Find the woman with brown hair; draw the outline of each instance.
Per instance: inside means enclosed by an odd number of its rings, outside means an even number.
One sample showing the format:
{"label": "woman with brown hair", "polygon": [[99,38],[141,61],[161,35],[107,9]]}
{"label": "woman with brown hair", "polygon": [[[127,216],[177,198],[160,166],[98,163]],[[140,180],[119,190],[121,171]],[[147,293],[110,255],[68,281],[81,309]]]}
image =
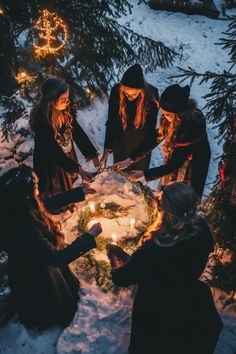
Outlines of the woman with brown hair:
{"label": "woman with brown hair", "polygon": [[[64,240],[64,236],[61,231],[60,225],[48,211],[39,196],[38,183],[38,178],[30,167],[22,165],[9,171],[0,177],[0,221],[1,225],[0,246],[0,251],[5,250],[8,255],[8,277],[12,301],[22,323],[28,328],[35,327],[42,329],[55,325],[68,326],[76,311],[79,298],[79,282],[67,265],[96,246],[95,237],[102,233],[101,224],[96,224],[86,233],[80,236],[71,244],[66,246]],[[52,212],[68,203],[84,199],[84,194],[77,187],[71,199],[71,191],[65,193],[64,204],[62,195],[58,195],[47,200],[47,204]]]}
{"label": "woman with brown hair", "polygon": [[152,233],[151,238],[129,257],[118,246],[112,245],[107,246],[108,255],[111,261],[113,282],[119,286],[128,286],[134,283],[138,285],[133,307],[131,337],[129,349],[130,354],[171,354],[175,353],[188,354],[213,354],[222,326],[222,322],[215,308],[211,292],[208,286],[199,279],[206,265],[209,255],[213,250],[214,242],[210,231],[204,219],[196,213],[198,197],[194,189],[184,183],[176,182],[163,187],[161,199],[162,209],[162,219],[160,227]]}
{"label": "woman with brown hair", "polygon": [[190,90],[189,86],[182,87],[177,84],[170,86],[162,93],[159,104],[162,115],[160,121],[159,127],[152,139],[146,140],[138,147],[132,151],[127,159],[114,164],[113,169],[121,169],[130,168],[139,160],[145,157],[154,148],[163,141],[162,149],[164,154],[164,165],[149,169],[130,171],[129,178],[135,182],[143,177],[148,181],[163,177],[161,184],[166,184],[170,181],[185,181],[191,185],[197,192],[200,197],[202,197],[203,192],[208,171],[211,153],[206,130],[206,124],[203,114],[197,107],[195,102],[189,99]]}
{"label": "woman with brown hair", "polygon": [[[155,134],[155,130],[156,126],[158,109],[157,105],[158,97],[158,90],[144,81],[142,69],[137,63],[129,68],[124,74],[122,80],[112,88],[109,101],[108,119],[106,125],[106,131],[104,147],[104,152],[100,162],[101,165],[106,163],[109,153],[113,153],[114,162],[120,161],[126,159],[133,150],[139,146],[143,141],[151,139]],[[143,160],[135,164],[135,168],[141,169],[148,168],[150,160],[150,154],[147,154]]]}
{"label": "woman with brown hair", "polygon": [[39,186],[40,194],[52,195],[72,188],[74,181],[79,174],[86,181],[90,181],[90,174],[82,169],[78,162],[73,144],[74,141],[87,160],[92,160],[96,168],[99,163],[97,156],[97,152],[85,133],[76,120],[73,114],[70,106],[69,89],[68,85],[60,79],[54,78],[50,78],[45,81],[41,89],[41,98],[31,112],[31,126],[34,133],[35,146],[33,159],[34,169],[39,178]]}

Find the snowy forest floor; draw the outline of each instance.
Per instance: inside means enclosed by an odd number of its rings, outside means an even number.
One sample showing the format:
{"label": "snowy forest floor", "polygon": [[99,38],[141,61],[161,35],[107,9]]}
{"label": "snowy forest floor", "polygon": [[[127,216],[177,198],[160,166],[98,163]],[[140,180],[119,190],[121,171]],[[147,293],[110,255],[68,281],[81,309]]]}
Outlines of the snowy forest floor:
{"label": "snowy forest floor", "polygon": [[[126,354],[129,340],[130,328],[130,318],[132,307],[132,298],[129,290],[121,291],[118,296],[111,293],[104,293],[95,283],[87,284],[81,277],[83,288],[79,308],[71,325],[63,331],[61,328],[54,328],[42,333],[27,330],[21,325],[15,316],[0,332],[0,353],[39,354],[71,353],[92,354]],[[120,23],[150,38],[162,41],[168,46],[172,47],[181,54],[181,58],[177,58],[172,67],[165,69],[156,68],[155,72],[146,76],[147,81],[158,88],[160,93],[168,85],[176,81],[169,77],[178,74],[178,66],[185,68],[189,66],[202,73],[208,70],[218,72],[228,68],[227,59],[228,61],[227,51],[215,44],[227,29],[227,21],[210,19],[202,16],[189,16],[181,13],[161,12],[153,11],[146,4],[137,5],[137,1],[132,0],[134,7],[131,15],[120,18]],[[236,303],[228,301],[230,295],[214,288],[213,293],[216,305],[223,319],[225,325],[219,341],[215,354],[236,354]],[[105,123],[107,116],[107,102],[95,99],[92,106],[85,110],[79,112],[78,117],[79,122],[101,154],[104,139]],[[1,142],[0,161],[1,174],[17,164],[17,154],[28,151],[34,146],[32,140],[27,140],[16,149],[16,141]],[[217,172],[218,158],[221,153],[221,143],[216,139],[217,131],[209,125],[208,132],[212,153],[212,158],[205,192],[206,196],[210,191]],[[200,108],[204,107],[203,95],[207,93],[209,86],[205,84],[200,87],[196,81],[191,90],[191,96],[197,100]],[[158,166],[162,161],[162,155],[159,147],[152,152],[151,166]],[[75,214],[68,214],[64,224],[65,232],[73,223]],[[91,165],[87,165],[82,156],[78,151],[79,162],[88,169],[92,169]],[[17,122],[16,127],[19,128],[29,123],[22,119]],[[155,189],[157,182],[151,182],[150,186]],[[228,15],[236,14],[234,10],[229,10]],[[30,156],[26,162],[32,165],[32,160]],[[215,1],[216,5],[220,5],[220,1]]]}

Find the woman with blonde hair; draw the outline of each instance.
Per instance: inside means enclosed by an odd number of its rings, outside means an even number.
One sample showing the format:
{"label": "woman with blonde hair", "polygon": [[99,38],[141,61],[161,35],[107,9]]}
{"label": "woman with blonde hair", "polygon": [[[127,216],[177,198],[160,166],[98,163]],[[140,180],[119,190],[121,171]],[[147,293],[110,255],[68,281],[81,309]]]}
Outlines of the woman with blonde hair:
{"label": "woman with blonde hair", "polygon": [[52,195],[72,188],[74,181],[79,174],[86,181],[90,181],[90,174],[82,169],[78,162],[73,144],[74,141],[79,149],[87,160],[92,160],[96,168],[98,164],[97,152],[84,131],[79,125],[71,109],[68,85],[63,80],[56,78],[50,78],[45,81],[41,89],[41,97],[39,101],[31,111],[31,126],[34,133],[35,146],[33,158],[34,169],[39,178],[39,186],[40,194]]}
{"label": "woman with blonde hair", "polygon": [[[109,153],[113,153],[114,162],[117,162],[126,159],[133,150],[146,140],[151,139],[155,134],[158,108],[157,103],[159,96],[156,88],[146,83],[144,80],[142,69],[137,63],[129,68],[127,70],[124,74],[122,80],[112,88],[109,101],[108,119],[106,125],[106,131],[104,147],[104,152],[101,161],[100,160],[101,165],[106,163]],[[147,154],[143,160],[135,164],[135,168],[141,169],[148,168],[150,160],[150,154]]]}
{"label": "woman with blonde hair", "polygon": [[197,212],[198,195],[193,188],[186,184],[177,182],[164,186],[161,197],[162,211],[162,219],[160,227],[152,233],[151,238],[142,245],[139,249],[129,256],[119,247],[111,244],[106,247],[111,262],[113,282],[118,286],[125,287],[134,284],[138,284],[133,306],[131,336],[129,350],[130,354],[171,354],[175,353],[188,354],[213,354],[222,326],[222,322],[214,304],[210,288],[199,279],[207,263],[208,257],[213,250],[214,244],[212,236],[208,226],[205,221]]}
{"label": "woman with blonde hair", "polygon": [[144,158],[154,148],[163,141],[162,149],[164,154],[164,164],[154,168],[141,170],[131,171],[128,177],[135,182],[143,177],[148,181],[163,177],[161,184],[164,185],[171,181],[185,181],[191,185],[196,191],[201,198],[202,196],[208,171],[211,153],[206,130],[206,124],[203,114],[197,107],[195,102],[189,98],[190,90],[189,86],[182,87],[177,84],[167,87],[161,96],[159,104],[161,115],[159,127],[152,139],[146,140],[138,147],[132,151],[127,159],[119,162],[112,167],[115,169],[120,169],[131,168],[136,162]]}

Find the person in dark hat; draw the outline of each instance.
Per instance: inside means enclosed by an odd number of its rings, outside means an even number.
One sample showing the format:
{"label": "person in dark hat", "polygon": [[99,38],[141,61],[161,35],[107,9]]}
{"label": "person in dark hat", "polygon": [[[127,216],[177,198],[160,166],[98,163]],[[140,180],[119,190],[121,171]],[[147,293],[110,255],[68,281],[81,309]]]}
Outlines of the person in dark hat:
{"label": "person in dark hat", "polygon": [[[145,82],[142,69],[137,63],[126,70],[120,83],[118,83],[112,88],[109,100],[108,119],[106,123],[106,130],[104,148],[104,152],[100,162],[101,166],[107,162],[109,153],[113,153],[114,163],[128,158],[130,153],[146,140],[154,138],[157,119],[158,108],[157,103],[159,97],[157,88],[150,85]],[[150,154],[147,154],[144,159],[135,164],[135,168],[140,169],[148,168],[150,160]]]}
{"label": "person in dark hat", "polygon": [[[79,281],[67,265],[96,246],[96,238],[102,231],[101,225],[97,223],[84,234],[79,236],[70,244],[66,245],[60,224],[48,210],[39,195],[38,184],[38,178],[30,166],[21,165],[8,171],[0,177],[0,222],[1,226],[0,241],[0,252],[4,250],[8,255],[8,277],[11,294],[11,302],[19,316],[20,321],[28,328],[35,328],[44,329],[54,325],[68,326],[72,320],[77,309],[80,285]],[[52,213],[68,203],[83,200],[85,196],[83,191],[76,188],[72,196],[71,190],[49,198],[46,203]]]}
{"label": "person in dark hat", "polygon": [[206,222],[197,212],[198,195],[190,186],[184,183],[175,182],[163,187],[161,196],[162,212],[162,221],[157,229],[152,231],[148,240],[130,256],[117,246],[111,244],[107,245],[107,251],[112,267],[112,279],[116,286],[126,287],[133,284],[137,285],[133,308],[131,334],[129,349],[130,354],[213,354],[222,328],[222,321],[215,307],[210,288],[199,279],[207,263],[208,258],[214,247],[213,237]]}
{"label": "person in dark hat", "polygon": [[31,112],[31,126],[34,133],[34,137],[35,145],[33,159],[34,169],[39,178],[39,186],[40,194],[52,195],[72,188],[74,181],[79,173],[85,181],[90,181],[90,174],[82,169],[78,162],[73,144],[74,141],[79,149],[87,160],[92,160],[96,168],[99,163],[97,156],[97,151],[83,130],[79,125],[71,108],[69,94],[69,87],[63,80],[56,78],[49,78],[43,84],[41,90],[41,96],[39,101],[33,108]]}
{"label": "person in dark hat", "polygon": [[166,184],[171,181],[185,181],[191,185],[196,191],[200,197],[202,197],[210,161],[211,153],[206,130],[206,124],[203,114],[197,107],[195,101],[189,99],[190,91],[189,86],[182,87],[177,84],[167,87],[161,96],[159,103],[161,115],[159,127],[155,135],[152,139],[146,140],[139,146],[130,153],[127,159],[116,164],[113,169],[120,169],[130,167],[145,156],[160,143],[163,142],[162,148],[164,155],[164,165],[149,169],[131,171],[129,177],[132,181],[136,181],[144,177],[146,181],[161,178],[161,185]]}

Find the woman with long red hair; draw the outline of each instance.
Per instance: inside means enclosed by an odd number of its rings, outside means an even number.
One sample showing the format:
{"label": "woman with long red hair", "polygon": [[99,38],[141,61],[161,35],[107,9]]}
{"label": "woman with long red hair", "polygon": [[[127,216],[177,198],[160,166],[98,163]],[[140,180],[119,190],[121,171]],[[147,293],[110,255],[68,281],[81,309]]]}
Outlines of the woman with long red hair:
{"label": "woman with long red hair", "polygon": [[[202,112],[198,109],[196,104],[193,100],[189,99],[190,90],[189,86],[181,87],[177,83],[166,88],[159,99],[160,111],[162,114],[159,127],[152,138],[148,140],[147,139],[139,146],[131,152],[128,158],[114,165],[112,169],[124,169],[134,167],[128,177],[135,182],[143,177],[147,181],[162,178],[161,185],[165,185],[169,182],[174,181],[186,182],[193,187],[200,197],[202,197],[209,166],[211,154],[206,128],[206,123]],[[159,143],[163,143],[162,148],[164,155],[164,164],[155,168],[147,169],[136,169],[136,162],[148,155],[152,149],[156,147]]]}
{"label": "woman with long red hair", "polygon": [[[19,316],[21,322],[28,328],[36,327],[43,329],[55,325],[61,325],[65,327],[69,325],[77,309],[80,285],[78,280],[67,265],[96,246],[96,238],[103,230],[98,222],[85,233],[77,237],[72,244],[66,245],[60,224],[46,208],[44,203],[39,195],[38,184],[38,178],[30,167],[24,165],[10,170],[0,177],[0,220],[1,224],[0,243],[0,252],[4,250],[8,255],[8,274],[11,302]],[[77,188],[46,199],[46,206],[50,206],[50,211],[54,212],[67,203],[83,200],[86,195]]]}
{"label": "woman with long red hair", "polygon": [[74,141],[81,152],[87,160],[92,160],[96,168],[99,164],[97,156],[97,151],[83,130],[79,125],[71,109],[68,85],[63,80],[56,78],[50,78],[45,81],[41,89],[41,97],[39,101],[31,111],[31,126],[34,133],[35,145],[33,160],[34,164],[34,169],[39,178],[39,186],[40,194],[52,195],[72,188],[74,181],[78,174],[85,180],[90,180],[90,176],[88,172],[84,171],[78,162],[73,144]]}
{"label": "woman with long red hair", "polygon": [[[100,162],[102,164],[106,163],[109,153],[113,153],[114,162],[117,162],[126,159],[132,151],[136,148],[144,141],[151,138],[155,134],[155,130],[157,119],[158,108],[157,103],[159,96],[156,88],[146,83],[144,80],[142,69],[137,63],[129,68],[124,74],[122,80],[112,88],[109,101],[108,119],[106,125],[106,131],[103,156]],[[150,154],[135,165],[135,168],[139,169],[148,168],[150,160]]]}

